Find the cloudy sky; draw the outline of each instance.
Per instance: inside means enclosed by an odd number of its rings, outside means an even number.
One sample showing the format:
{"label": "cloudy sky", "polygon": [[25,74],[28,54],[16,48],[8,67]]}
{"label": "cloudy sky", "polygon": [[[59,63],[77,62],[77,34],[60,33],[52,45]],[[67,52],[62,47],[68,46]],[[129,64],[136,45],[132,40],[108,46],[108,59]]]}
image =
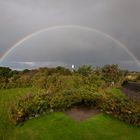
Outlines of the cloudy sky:
{"label": "cloudy sky", "polygon": [[[2,66],[8,66],[19,69],[24,68],[32,68],[40,66],[53,66],[60,65],[69,67],[73,64],[78,65],[87,64],[91,64],[95,66],[106,64],[110,64],[115,63],[119,64],[122,68],[126,68],[132,70],[140,70],[139,64],[134,60],[130,54],[130,52],[139,60],[140,60],[140,7],[140,0],[0,0],[0,53],[1,59],[5,52],[13,46],[13,45],[26,36],[34,32],[44,29],[51,28],[55,26],[59,26],[64,28],[58,28],[43,32],[34,36],[27,40],[22,43],[11,52],[8,55],[0,64]],[[115,41],[114,40],[118,40],[120,42],[129,49],[129,52]],[[96,32],[92,30],[91,31],[86,29],[87,27],[93,29],[100,31],[100,33]],[[111,38],[108,37],[104,34],[106,34],[112,37]],[[84,28],[78,28],[78,26],[82,27]]]}

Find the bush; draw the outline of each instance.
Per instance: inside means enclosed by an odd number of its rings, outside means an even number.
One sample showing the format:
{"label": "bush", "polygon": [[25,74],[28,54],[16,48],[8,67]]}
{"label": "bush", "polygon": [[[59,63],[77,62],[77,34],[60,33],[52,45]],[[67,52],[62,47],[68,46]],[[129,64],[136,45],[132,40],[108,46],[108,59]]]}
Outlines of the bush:
{"label": "bush", "polygon": [[12,117],[15,122],[20,122],[24,121],[33,117],[39,116],[41,114],[45,112],[48,112],[53,109],[54,110],[64,110],[76,105],[83,105],[93,107],[93,106],[108,114],[110,114],[128,123],[138,126],[140,126],[140,104],[124,97],[118,96],[111,94],[105,94],[107,95],[92,92],[82,87],[83,88],[76,89],[72,89],[64,90],[60,92],[53,94],[45,94],[35,95],[29,94],[21,99],[20,100],[16,107],[15,106],[12,110]]}
{"label": "bush", "polygon": [[61,92],[53,96],[53,97],[50,101],[50,106],[52,109],[59,110],[64,110],[73,106],[74,105],[81,103],[82,99],[79,93],[74,90],[65,90]]}
{"label": "bush", "polygon": [[[28,71],[22,72],[25,74],[19,74],[14,76],[9,79],[9,86],[27,86],[30,82],[34,88],[43,89],[47,94],[41,94],[35,95],[29,94],[21,98],[16,106],[12,108],[12,118],[17,122],[21,122],[34,117],[38,116],[43,113],[52,110],[64,110],[76,105],[83,105],[93,107],[93,106],[101,110],[106,113],[111,114],[116,117],[131,124],[140,126],[140,104],[136,102],[132,101],[121,95],[115,88],[107,91],[105,87],[106,83],[113,81],[117,83],[118,81],[120,82],[123,75],[116,65],[111,65],[113,66],[108,66],[104,67],[102,71],[94,71],[88,66],[84,66],[79,69],[78,72],[71,73],[67,70],[58,66],[57,69],[49,69],[43,68],[33,74],[29,74]],[[3,78],[5,79],[0,79],[3,81],[2,86],[5,87],[6,85],[7,79]],[[102,76],[104,76],[104,80]]]}
{"label": "bush", "polygon": [[84,66],[79,67],[77,71],[76,72],[83,76],[87,76],[93,71],[91,66],[89,65],[82,65]]}
{"label": "bush", "polygon": [[12,76],[12,70],[10,68],[6,67],[0,67],[0,77],[4,77],[8,78]]}
{"label": "bush", "polygon": [[32,86],[38,89],[46,89],[47,87],[46,88],[47,82],[47,78],[48,76],[46,72],[40,73],[39,72],[35,74],[32,79]]}
{"label": "bush", "polygon": [[103,101],[102,104],[100,104],[99,108],[104,112],[108,114],[111,114],[117,118],[119,118],[119,119],[124,121],[130,124],[137,125],[135,126],[140,126],[140,104],[136,102],[126,98],[122,98],[118,96],[114,96],[110,95],[111,96],[106,96]]}
{"label": "bush", "polygon": [[120,70],[118,66],[119,65],[113,65],[115,64],[111,65],[105,65],[102,69],[102,73],[101,71],[102,77],[106,83],[112,85],[112,81],[113,82],[113,86],[114,84],[118,86],[119,84],[119,86],[123,83],[125,75],[125,71]]}
{"label": "bush", "polygon": [[52,93],[57,93],[62,91],[63,90],[70,90],[77,89],[85,84],[84,79],[80,76],[78,75],[66,76],[58,74],[54,74],[54,75],[48,77],[47,82],[47,90]]}
{"label": "bush", "polygon": [[12,107],[11,111],[12,115],[12,121],[13,119],[16,123],[21,122],[22,122],[29,119],[33,117],[39,116],[41,114],[45,112],[47,112],[47,111],[49,107],[49,105],[47,101],[48,101],[47,99],[47,95],[44,96],[44,94],[38,95],[27,94],[27,95],[21,98],[18,103],[17,106]]}

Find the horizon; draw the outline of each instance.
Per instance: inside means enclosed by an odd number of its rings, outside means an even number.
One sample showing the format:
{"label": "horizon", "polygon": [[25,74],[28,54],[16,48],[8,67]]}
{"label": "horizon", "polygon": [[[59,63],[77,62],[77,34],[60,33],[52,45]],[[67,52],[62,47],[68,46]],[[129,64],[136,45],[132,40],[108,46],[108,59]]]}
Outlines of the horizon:
{"label": "horizon", "polygon": [[27,67],[19,69],[6,66],[0,66],[1,67],[6,68],[10,68],[13,72],[14,70],[18,71],[31,70],[29,71],[42,69],[45,68],[43,69],[48,68],[48,69],[51,68],[49,69],[53,68],[56,69],[54,68],[60,67],[65,68],[70,70],[74,70],[72,69],[76,70],[81,67],[84,66],[91,66],[92,69],[95,70],[99,68],[103,68],[105,66],[109,65],[109,66],[113,65],[117,65],[120,70],[137,73],[140,73],[140,71],[130,70],[121,68],[121,67],[118,66],[120,65],[114,64],[106,64],[101,66],[97,66],[95,67],[91,65],[85,64],[81,65],[74,65],[74,68],[72,68],[72,64],[70,68],[70,66],[64,67],[66,66],[58,66],[60,65],[56,66],[45,66],[39,67],[29,68],[25,68]]}

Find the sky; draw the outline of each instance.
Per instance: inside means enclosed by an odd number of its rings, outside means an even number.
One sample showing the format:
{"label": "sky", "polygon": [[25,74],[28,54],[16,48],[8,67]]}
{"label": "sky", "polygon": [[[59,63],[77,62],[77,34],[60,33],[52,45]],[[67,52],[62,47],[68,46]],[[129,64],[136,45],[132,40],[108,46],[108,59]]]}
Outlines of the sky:
{"label": "sky", "polygon": [[[74,63],[76,66],[84,64],[90,64],[94,66],[100,66],[106,64],[110,64],[115,63],[119,64],[123,68],[133,70],[140,70],[139,66],[125,49],[119,46],[116,42],[105,36],[106,34],[117,40],[126,46],[133,55],[140,61],[140,19],[139,15],[140,11],[140,0],[58,0],[0,0],[0,57],[2,58],[5,52],[13,46],[13,45],[26,36],[34,32],[44,29],[51,28],[56,26],[60,26],[65,28],[59,28],[40,33],[25,41],[13,50],[0,64],[2,66],[9,66],[16,69],[33,68],[43,66],[58,66],[56,65],[66,66],[70,67]],[[104,33],[104,34],[88,30],[84,28],[75,28],[79,26],[91,28]],[[67,26],[75,26],[70,28]]]}

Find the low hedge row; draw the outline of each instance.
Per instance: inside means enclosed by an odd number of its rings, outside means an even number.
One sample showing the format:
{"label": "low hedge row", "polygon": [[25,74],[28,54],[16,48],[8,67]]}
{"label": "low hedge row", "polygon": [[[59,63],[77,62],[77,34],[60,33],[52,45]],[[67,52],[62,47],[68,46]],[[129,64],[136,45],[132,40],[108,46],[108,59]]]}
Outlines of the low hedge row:
{"label": "low hedge row", "polygon": [[83,89],[74,89],[72,90],[64,90],[60,92],[53,95],[51,94],[46,93],[48,94],[33,95],[29,94],[19,100],[18,104],[11,109],[12,120],[17,123],[22,122],[31,118],[36,117],[44,113],[49,112],[61,110],[65,110],[72,107],[73,106],[83,104],[81,105],[89,106],[93,106],[108,114],[111,114],[117,118],[124,121],[137,126],[140,126],[140,104],[136,102],[129,99],[116,96],[108,94],[104,95],[105,94],[94,93],[90,91]]}
{"label": "low hedge row", "polygon": [[137,125],[135,126],[140,126],[140,104],[137,102],[130,100],[131,99],[121,98],[116,96],[114,97],[105,97],[105,98],[100,106],[99,106],[102,111],[108,114],[112,114],[113,116],[130,124]]}

